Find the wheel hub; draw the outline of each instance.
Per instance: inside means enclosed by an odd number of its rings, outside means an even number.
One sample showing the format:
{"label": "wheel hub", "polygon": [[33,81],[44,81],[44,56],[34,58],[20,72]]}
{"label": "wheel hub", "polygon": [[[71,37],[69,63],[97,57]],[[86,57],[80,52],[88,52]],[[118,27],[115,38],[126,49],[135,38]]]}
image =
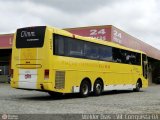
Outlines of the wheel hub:
{"label": "wheel hub", "polygon": [[82,90],[85,96],[88,92],[88,86],[86,85],[84,85],[82,89]]}
{"label": "wheel hub", "polygon": [[96,84],[96,90],[99,94],[101,90],[101,85],[100,84]]}

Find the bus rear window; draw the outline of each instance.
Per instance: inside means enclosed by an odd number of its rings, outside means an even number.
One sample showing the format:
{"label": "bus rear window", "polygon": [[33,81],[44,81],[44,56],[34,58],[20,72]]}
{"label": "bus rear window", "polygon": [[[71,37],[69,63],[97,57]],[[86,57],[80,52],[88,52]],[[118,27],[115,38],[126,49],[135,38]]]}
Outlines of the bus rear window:
{"label": "bus rear window", "polygon": [[32,48],[43,47],[45,34],[46,26],[39,26],[35,27],[31,27],[21,28],[17,30],[16,41],[16,48]]}

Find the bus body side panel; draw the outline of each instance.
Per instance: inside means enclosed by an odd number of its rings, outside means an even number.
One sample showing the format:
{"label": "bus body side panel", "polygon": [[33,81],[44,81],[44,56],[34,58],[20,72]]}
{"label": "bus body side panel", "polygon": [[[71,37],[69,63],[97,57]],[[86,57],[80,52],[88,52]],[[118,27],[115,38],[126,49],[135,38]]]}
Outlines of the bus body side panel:
{"label": "bus body side panel", "polygon": [[[81,81],[84,79],[90,79],[93,88],[94,81],[98,78],[102,78],[101,79],[105,80],[106,73],[104,68],[104,70],[103,70],[99,67],[105,67],[105,65],[100,64],[95,61],[90,61],[83,59],[79,59],[75,58],[71,59],[68,57],[66,57],[56,56],[51,59],[57,64],[52,64],[52,73],[55,73],[50,77],[53,81],[54,90],[52,91],[60,92],[69,93],[73,92],[73,87],[80,87]],[[58,82],[56,85],[56,79],[59,79],[56,77],[60,74],[60,75],[64,75],[64,87],[60,88],[57,88]],[[87,64],[88,66],[88,67],[86,66]],[[63,76],[58,76],[61,77]],[[63,84],[62,82],[61,84]]]}
{"label": "bus body side panel", "polygon": [[[110,62],[105,62],[101,61],[97,62],[98,61],[82,59],[74,58],[60,56],[56,56],[52,58],[53,63],[57,63],[56,64],[52,64],[52,77],[50,77],[53,81],[53,91],[66,93],[70,93],[73,92],[73,87],[76,87],[78,92],[82,80],[86,78],[90,79],[92,85],[92,89],[93,91],[93,86],[95,81],[97,78],[101,78],[102,79],[104,83],[104,88],[105,86],[106,90],[125,89],[131,89],[135,88],[136,83],[139,77],[137,73],[137,71],[134,75],[132,71],[133,69],[133,67],[137,69],[140,69],[140,66],[135,66]],[[56,89],[56,72],[60,72],[65,73],[62,75],[65,75],[64,80],[64,87]],[[118,67],[119,69],[116,68]]]}

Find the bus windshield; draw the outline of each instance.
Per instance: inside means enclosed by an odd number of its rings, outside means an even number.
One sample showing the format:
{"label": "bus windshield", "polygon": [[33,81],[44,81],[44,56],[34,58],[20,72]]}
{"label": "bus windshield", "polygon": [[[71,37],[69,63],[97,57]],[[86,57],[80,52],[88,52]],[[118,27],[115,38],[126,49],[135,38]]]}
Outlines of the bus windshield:
{"label": "bus windshield", "polygon": [[36,27],[33,27],[21,28],[17,30],[16,41],[16,48],[32,48],[43,47],[45,34],[46,26],[40,26]]}

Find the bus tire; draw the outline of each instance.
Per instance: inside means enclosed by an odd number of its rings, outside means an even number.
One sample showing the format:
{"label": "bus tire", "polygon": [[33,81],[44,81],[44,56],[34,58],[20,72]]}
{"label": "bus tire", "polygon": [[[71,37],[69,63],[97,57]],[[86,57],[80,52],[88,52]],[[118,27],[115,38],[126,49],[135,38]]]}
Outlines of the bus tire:
{"label": "bus tire", "polygon": [[90,84],[87,80],[83,80],[80,86],[80,96],[83,97],[87,97],[89,95],[90,91]]}
{"label": "bus tire", "polygon": [[103,88],[103,84],[102,80],[96,80],[94,84],[94,86],[93,91],[95,96],[98,96],[102,94]]}
{"label": "bus tire", "polygon": [[141,86],[141,81],[139,79],[136,84],[136,88],[132,90],[135,92],[139,92],[142,85]]}

